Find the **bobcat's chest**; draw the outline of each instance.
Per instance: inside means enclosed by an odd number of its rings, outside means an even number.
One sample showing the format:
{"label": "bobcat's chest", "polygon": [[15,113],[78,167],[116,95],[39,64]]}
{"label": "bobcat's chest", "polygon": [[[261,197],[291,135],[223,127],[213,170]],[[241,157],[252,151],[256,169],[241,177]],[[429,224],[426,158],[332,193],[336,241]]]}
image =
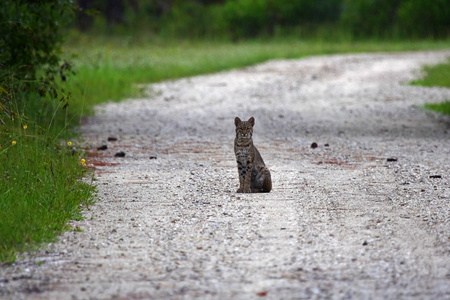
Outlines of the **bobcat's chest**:
{"label": "bobcat's chest", "polygon": [[242,148],[238,147],[240,148],[236,148],[235,155],[236,153],[236,158],[237,162],[243,166],[246,166],[251,163],[252,159],[251,154],[250,147]]}

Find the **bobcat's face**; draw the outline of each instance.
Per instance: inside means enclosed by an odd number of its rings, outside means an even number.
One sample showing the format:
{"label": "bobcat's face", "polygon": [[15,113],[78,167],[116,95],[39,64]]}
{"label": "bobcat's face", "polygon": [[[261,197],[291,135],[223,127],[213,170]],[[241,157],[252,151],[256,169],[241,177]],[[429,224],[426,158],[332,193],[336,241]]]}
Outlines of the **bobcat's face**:
{"label": "bobcat's face", "polygon": [[235,118],[236,132],[236,138],[240,140],[247,140],[252,138],[253,129],[254,123],[254,118],[252,117],[247,121],[242,121],[237,117]]}

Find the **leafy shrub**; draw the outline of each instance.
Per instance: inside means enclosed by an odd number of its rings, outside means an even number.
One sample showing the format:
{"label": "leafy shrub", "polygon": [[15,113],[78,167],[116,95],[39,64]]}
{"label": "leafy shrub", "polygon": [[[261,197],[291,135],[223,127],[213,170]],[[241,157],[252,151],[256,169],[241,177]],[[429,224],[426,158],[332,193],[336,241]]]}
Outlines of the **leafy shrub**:
{"label": "leafy shrub", "polygon": [[173,36],[181,38],[189,37],[193,38],[209,36],[218,30],[218,26],[220,22],[220,17],[216,15],[215,6],[205,6],[196,2],[184,1],[180,1],[179,3],[173,6],[169,13],[162,18],[161,23],[161,31],[163,35]]}
{"label": "leafy shrub", "polygon": [[447,0],[435,0],[431,1],[425,0],[407,0],[402,3],[399,9],[398,14],[399,21],[404,31],[406,36],[430,38],[445,38],[449,36],[450,32],[450,6]]}
{"label": "leafy shrub", "polygon": [[340,0],[319,0],[315,1],[301,0],[294,1],[286,0],[228,0],[223,7],[223,14],[226,27],[233,38],[252,37],[259,35],[272,35],[277,28],[312,27],[320,23],[327,23],[335,21],[339,18],[340,12]]}
{"label": "leafy shrub", "polygon": [[275,16],[274,20],[277,24],[285,26],[295,26],[309,24],[327,23],[338,20],[340,13],[340,0],[318,0],[314,1],[302,0],[295,1],[285,0],[274,0],[269,2],[269,8]]}
{"label": "leafy shrub", "polygon": [[341,18],[341,21],[346,28],[350,30],[355,37],[365,37],[374,36],[376,37],[393,35],[397,17],[397,12],[402,1],[403,0],[343,0],[343,10]]}
{"label": "leafy shrub", "polygon": [[263,0],[242,0],[240,1],[227,1],[223,7],[223,17],[227,28],[232,38],[249,37],[253,37],[264,31],[267,24],[269,24],[267,1]]}
{"label": "leafy shrub", "polygon": [[42,96],[47,94],[54,98],[58,97],[66,103],[68,99],[58,92],[54,81],[57,74],[64,80],[66,71],[71,70],[68,63],[61,64],[59,57],[61,44],[63,39],[61,29],[67,24],[73,11],[74,5],[72,1],[66,0],[35,1],[31,0],[5,1],[0,12],[0,18],[3,22],[0,27],[0,86],[2,90],[0,94],[0,106],[4,109],[0,109],[0,121],[5,117],[11,118],[16,111],[12,106],[11,99],[20,106],[25,106],[28,101],[36,101],[36,97],[28,97],[27,92],[37,92]]}
{"label": "leafy shrub", "polygon": [[[66,25],[72,12],[73,4],[71,0],[59,0],[41,1],[25,0],[11,1],[5,0],[0,11],[0,18],[2,21],[0,28],[0,64],[3,69],[2,75],[14,73],[18,78],[33,78],[41,67],[45,67],[47,72],[54,73],[58,72],[57,65],[59,64],[58,51],[62,41],[61,28]],[[4,79],[0,76],[0,80]]]}
{"label": "leafy shrub", "polygon": [[357,38],[364,37],[392,37],[433,38],[445,38],[449,36],[450,30],[450,7],[447,0],[437,0],[433,1],[423,0],[344,0],[341,21],[344,26]]}

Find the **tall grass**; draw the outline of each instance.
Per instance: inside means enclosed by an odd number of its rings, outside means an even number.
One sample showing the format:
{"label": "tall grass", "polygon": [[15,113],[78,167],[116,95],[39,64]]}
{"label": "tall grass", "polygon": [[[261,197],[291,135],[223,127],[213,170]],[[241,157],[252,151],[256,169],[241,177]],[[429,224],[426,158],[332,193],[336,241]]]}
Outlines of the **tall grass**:
{"label": "tall grass", "polygon": [[76,137],[73,132],[74,117],[68,108],[64,109],[65,102],[47,97],[43,97],[38,92],[30,91],[30,84],[7,89],[3,88],[0,97],[0,208],[0,261],[13,262],[18,251],[34,249],[39,243],[51,241],[67,227],[67,222],[78,215],[81,209],[80,205],[88,205],[92,199],[93,187],[87,183],[80,180],[87,175],[87,170],[81,162],[81,153],[74,148],[76,142],[69,139]]}

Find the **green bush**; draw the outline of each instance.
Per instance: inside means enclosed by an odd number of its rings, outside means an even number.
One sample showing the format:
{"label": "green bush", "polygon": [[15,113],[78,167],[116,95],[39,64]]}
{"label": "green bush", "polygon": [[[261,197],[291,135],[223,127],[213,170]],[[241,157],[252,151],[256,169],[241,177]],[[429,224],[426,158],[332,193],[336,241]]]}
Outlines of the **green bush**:
{"label": "green bush", "polygon": [[221,24],[220,17],[217,13],[216,6],[205,6],[195,2],[186,1],[182,1],[173,6],[169,13],[162,18],[161,23],[161,33],[166,36],[170,36],[180,38],[195,38],[211,36],[218,32]]}
{"label": "green bush", "polygon": [[232,38],[253,37],[266,31],[266,26],[270,24],[267,3],[265,0],[242,0],[238,1],[227,1],[223,8],[223,16],[225,25]]}
{"label": "green bush", "polygon": [[450,6],[446,0],[437,0],[433,1],[423,0],[344,0],[341,18],[341,24],[346,28],[357,38],[365,37],[412,38],[448,38],[450,31]]}
{"label": "green bush", "polygon": [[401,4],[402,0],[343,0],[343,11],[341,17],[341,23],[346,28],[357,38],[366,37],[383,37],[387,36],[391,37],[396,35],[397,12]]}
{"label": "green bush", "polygon": [[448,0],[435,0],[431,1],[425,0],[408,0],[402,2],[398,12],[399,23],[404,31],[405,36],[427,38],[445,38],[449,36],[450,32],[450,6]]}
{"label": "green bush", "polygon": [[274,0],[269,2],[269,8],[274,16],[273,20],[276,24],[284,26],[296,26],[310,24],[329,23],[338,20],[340,13],[340,4],[341,0],[318,0],[314,1],[302,0],[295,1],[285,0]]}
{"label": "green bush", "polygon": [[25,0],[9,1],[4,1],[0,10],[0,19],[2,23],[0,27],[0,64],[2,67],[0,74],[0,82],[12,74],[16,77],[22,79],[32,79],[41,68],[45,68],[46,74],[50,77],[58,72],[59,56],[59,47],[62,42],[61,28],[67,25],[74,8],[72,1],[68,0],[59,0],[39,1]]}
{"label": "green bush", "polygon": [[[59,57],[63,40],[62,30],[73,15],[74,3],[69,0],[54,0],[46,1],[18,0],[5,2],[0,11],[0,19],[4,21],[0,27],[0,107],[0,121],[6,118],[13,118],[14,114],[19,114],[18,109],[31,105],[31,102],[38,101],[37,109],[39,113],[35,115],[37,123],[46,122],[48,115],[44,110],[48,109],[46,98],[48,96],[53,99],[59,99],[62,103],[61,107],[67,107],[70,93],[59,89],[56,82],[59,77],[65,80],[67,71],[70,71],[70,64],[62,63]],[[52,106],[50,114],[54,114]],[[68,112],[62,112],[63,116]]]}
{"label": "green bush", "polygon": [[[26,106],[29,101],[43,101],[45,95],[59,99],[67,104],[68,97],[59,91],[56,84],[56,76],[65,80],[67,71],[70,71],[70,64],[61,62],[59,56],[63,38],[61,29],[65,26],[72,15],[74,4],[68,0],[36,1],[28,0],[18,0],[5,2],[0,11],[0,19],[4,20],[0,29],[0,86],[3,92],[0,96],[0,104],[3,108],[0,112],[0,121],[4,118],[11,118],[13,113],[17,113],[12,105]],[[27,92],[32,93],[38,92],[41,97],[29,97]],[[14,97],[14,103],[10,100]],[[41,115],[40,119],[45,118]]]}
{"label": "green bush", "polygon": [[315,1],[301,0],[294,1],[286,0],[228,0],[223,7],[222,14],[228,31],[232,38],[240,38],[253,37],[263,35],[273,35],[277,30],[286,31],[298,27],[306,27],[312,29],[323,23],[327,24],[335,21],[339,18],[340,12],[340,0],[319,0]]}

